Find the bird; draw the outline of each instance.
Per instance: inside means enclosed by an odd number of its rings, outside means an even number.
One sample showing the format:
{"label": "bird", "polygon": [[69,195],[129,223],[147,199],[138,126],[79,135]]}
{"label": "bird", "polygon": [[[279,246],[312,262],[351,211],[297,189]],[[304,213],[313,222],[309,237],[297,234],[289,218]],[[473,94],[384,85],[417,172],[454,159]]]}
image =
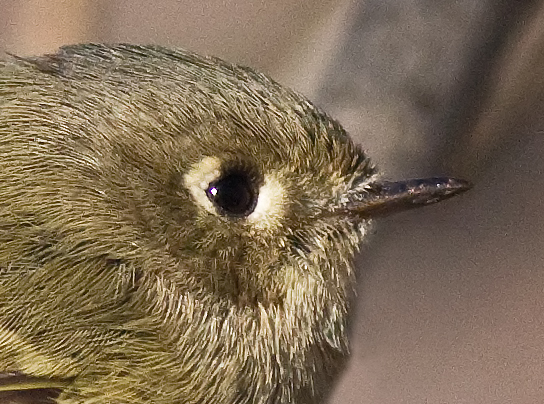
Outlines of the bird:
{"label": "bird", "polygon": [[468,181],[447,177],[385,181],[363,150],[337,122],[305,98],[255,70],[180,49],[126,44],[82,44],[62,47],[56,53],[30,57],[7,55],[0,60],[0,401],[12,404],[56,403],[61,404],[312,404],[324,401],[349,358],[348,320],[355,282],[353,258],[374,227],[374,218],[447,199],[472,187]]}

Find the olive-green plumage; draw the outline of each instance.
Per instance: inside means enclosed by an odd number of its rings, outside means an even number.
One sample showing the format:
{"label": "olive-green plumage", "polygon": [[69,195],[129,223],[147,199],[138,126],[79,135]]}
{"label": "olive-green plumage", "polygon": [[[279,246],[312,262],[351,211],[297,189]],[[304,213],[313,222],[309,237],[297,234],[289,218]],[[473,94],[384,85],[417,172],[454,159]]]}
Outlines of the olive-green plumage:
{"label": "olive-green plumage", "polygon": [[[24,378],[37,393],[44,386],[62,391],[56,399],[63,404],[172,404],[317,403],[323,399],[347,358],[346,318],[353,279],[351,260],[367,229],[367,215],[333,213],[348,203],[361,203],[375,178],[370,163],[339,126],[302,97],[251,70],[182,51],[156,47],[83,45],[63,48],[57,54],[34,58],[9,57],[0,62],[0,373]],[[15,382],[4,388],[12,393],[29,388]]]}

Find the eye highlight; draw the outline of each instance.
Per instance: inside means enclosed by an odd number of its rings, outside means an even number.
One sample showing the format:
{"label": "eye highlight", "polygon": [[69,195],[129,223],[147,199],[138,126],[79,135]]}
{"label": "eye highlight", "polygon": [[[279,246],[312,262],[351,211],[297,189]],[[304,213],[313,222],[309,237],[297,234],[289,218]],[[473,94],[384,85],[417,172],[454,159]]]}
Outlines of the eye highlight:
{"label": "eye highlight", "polygon": [[216,180],[212,181],[206,190],[206,195],[220,213],[225,215],[237,217],[244,217],[249,215],[254,211],[258,197],[255,184],[250,175],[242,170],[231,171],[226,173]]}

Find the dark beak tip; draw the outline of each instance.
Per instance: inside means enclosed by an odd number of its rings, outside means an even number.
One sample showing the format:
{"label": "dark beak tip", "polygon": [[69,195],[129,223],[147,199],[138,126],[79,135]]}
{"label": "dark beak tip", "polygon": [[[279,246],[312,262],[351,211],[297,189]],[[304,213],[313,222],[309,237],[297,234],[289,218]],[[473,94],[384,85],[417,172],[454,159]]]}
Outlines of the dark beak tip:
{"label": "dark beak tip", "polygon": [[[471,182],[465,180],[453,178],[445,178],[443,179],[438,179],[437,184],[437,190],[440,194],[442,191],[444,196],[453,196],[467,191],[474,187]],[[445,185],[441,185],[442,182]]]}
{"label": "dark beak tip", "polygon": [[403,183],[407,186],[404,193],[396,193],[394,196],[399,198],[398,202],[404,200],[405,203],[423,206],[433,204],[458,195],[470,190],[473,186],[471,182],[465,180],[447,177],[439,177],[416,180],[410,180]]}
{"label": "dark beak tip", "polygon": [[468,181],[449,177],[433,177],[435,178],[414,179],[405,181],[393,182],[386,181],[373,184],[365,198],[355,200],[346,206],[343,210],[360,217],[373,217],[387,215],[392,213],[429,205],[445,200],[465,192],[473,187],[472,183]]}
{"label": "dark beak tip", "polygon": [[473,184],[469,181],[461,179],[453,178],[449,178],[449,181],[452,186],[453,187],[458,189],[462,191],[470,190],[473,186]]}

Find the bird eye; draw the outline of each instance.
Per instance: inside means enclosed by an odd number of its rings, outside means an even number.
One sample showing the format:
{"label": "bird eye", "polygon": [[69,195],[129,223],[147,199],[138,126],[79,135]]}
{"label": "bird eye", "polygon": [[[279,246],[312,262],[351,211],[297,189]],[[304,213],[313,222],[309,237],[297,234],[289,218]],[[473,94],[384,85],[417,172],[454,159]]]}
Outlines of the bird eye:
{"label": "bird eye", "polygon": [[246,216],[252,213],[256,205],[257,199],[257,194],[252,180],[248,174],[240,171],[228,173],[217,180],[210,183],[206,191],[207,196],[220,213],[232,216]]}

